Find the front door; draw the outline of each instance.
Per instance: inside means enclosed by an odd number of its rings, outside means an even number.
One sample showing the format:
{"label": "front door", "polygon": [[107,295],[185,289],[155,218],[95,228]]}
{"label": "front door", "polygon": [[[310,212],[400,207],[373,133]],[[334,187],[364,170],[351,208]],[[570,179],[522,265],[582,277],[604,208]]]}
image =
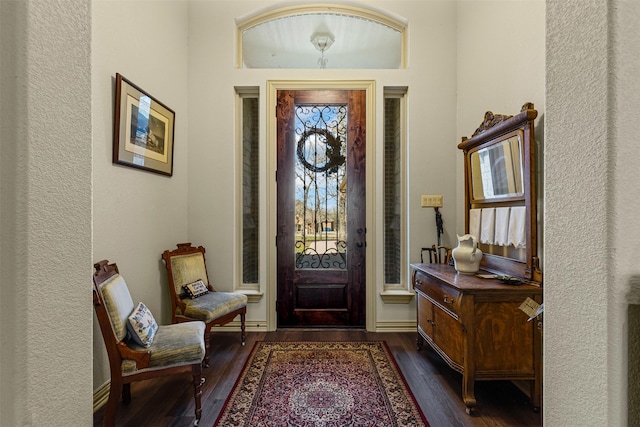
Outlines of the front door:
{"label": "front door", "polygon": [[366,90],[277,90],[277,123],[277,311],[278,327],[365,327],[366,286],[365,278],[366,228],[365,188]]}

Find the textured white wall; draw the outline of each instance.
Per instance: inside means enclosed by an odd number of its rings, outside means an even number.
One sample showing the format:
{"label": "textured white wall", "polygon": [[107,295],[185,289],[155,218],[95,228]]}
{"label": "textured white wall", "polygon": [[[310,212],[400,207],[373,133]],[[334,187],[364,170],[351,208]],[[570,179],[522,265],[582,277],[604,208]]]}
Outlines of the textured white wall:
{"label": "textured white wall", "polygon": [[621,420],[617,425],[623,425],[626,414],[628,426],[640,425],[640,263],[637,258],[640,253],[640,221],[637,216],[640,211],[640,170],[638,163],[637,125],[640,108],[640,41],[640,1],[615,0],[611,4],[612,45],[610,51],[612,55],[609,67],[612,97],[609,113],[614,149],[609,161],[613,189],[610,196],[610,215],[613,219],[610,241],[613,272],[612,287],[609,300],[609,346],[608,358],[611,362],[608,371],[610,413],[620,415],[610,416],[613,421]]}
{"label": "textured white wall", "polygon": [[2,204],[0,228],[1,232],[0,341],[0,426],[54,426],[91,425],[91,352],[92,333],[90,325],[92,302],[88,279],[91,254],[91,146],[90,2],[81,0],[50,0],[26,2],[0,1],[1,43],[2,152],[1,163]]}
{"label": "textured white wall", "polygon": [[[545,165],[545,258],[544,423],[551,426],[613,426],[624,425],[622,384],[620,326],[623,322],[624,311],[615,296],[617,268],[613,260],[619,244],[613,233],[613,225],[622,219],[626,226],[639,223],[637,219],[619,217],[618,208],[623,202],[611,203],[617,188],[615,163],[616,141],[611,119],[615,117],[611,102],[610,76],[608,0],[584,0],[580,1],[548,1],[547,6],[547,47]],[[631,187],[623,181],[620,191],[628,192]],[[623,233],[626,240],[630,235],[627,229]]]}
{"label": "textured white wall", "polygon": [[[502,0],[464,0],[457,2],[457,132],[455,141],[451,141],[451,145],[457,145],[463,136],[470,137],[483,120],[484,114],[488,110],[498,114],[516,115],[525,102],[533,102],[538,112],[536,122],[536,140],[542,144],[544,137],[540,124],[543,120],[545,105],[545,0],[506,1]],[[464,173],[462,152],[457,150],[458,161],[457,165],[458,205],[464,205]],[[451,230],[455,240],[455,233],[464,234],[464,215],[460,209],[455,230]],[[543,165],[539,164],[539,169],[543,170]]]}
{"label": "textured white wall", "polygon": [[[92,74],[94,173],[93,212],[94,262],[103,259],[116,262],[128,285],[134,301],[144,301],[160,323],[169,323],[171,314],[165,267],[160,257],[163,250],[174,248],[176,243],[187,241],[187,186],[188,120],[187,91],[188,39],[187,16],[188,2],[179,0],[150,2],[146,1],[93,0]],[[118,72],[175,111],[174,158],[174,174],[169,177],[124,166],[112,164],[112,150],[115,78]],[[94,316],[94,389],[109,379],[108,360],[97,321]]]}

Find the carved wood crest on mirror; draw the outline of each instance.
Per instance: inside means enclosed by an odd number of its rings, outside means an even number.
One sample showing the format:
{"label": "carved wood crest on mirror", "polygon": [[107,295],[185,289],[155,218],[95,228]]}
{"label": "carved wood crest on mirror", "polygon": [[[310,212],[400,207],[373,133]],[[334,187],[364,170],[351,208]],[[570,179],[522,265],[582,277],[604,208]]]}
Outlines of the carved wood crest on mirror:
{"label": "carved wood crest on mirror", "polygon": [[524,103],[520,113],[514,116],[497,114],[487,111],[481,124],[470,138],[463,137],[458,147],[464,154],[465,186],[465,233],[475,235],[484,254],[480,267],[489,272],[517,277],[541,284],[542,278],[537,251],[536,159],[535,154],[534,121],[538,114],[532,103]]}

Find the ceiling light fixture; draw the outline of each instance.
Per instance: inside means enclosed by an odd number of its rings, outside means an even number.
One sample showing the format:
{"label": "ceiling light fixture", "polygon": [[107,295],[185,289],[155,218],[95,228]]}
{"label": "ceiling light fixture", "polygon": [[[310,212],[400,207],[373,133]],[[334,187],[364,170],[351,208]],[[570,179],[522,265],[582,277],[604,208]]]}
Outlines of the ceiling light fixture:
{"label": "ceiling light fixture", "polygon": [[326,67],[328,60],[324,58],[324,54],[325,50],[329,49],[335,40],[334,36],[329,33],[316,33],[311,36],[310,42],[314,45],[314,47],[321,52],[321,56],[318,60],[318,65],[319,63],[321,69],[327,68]]}

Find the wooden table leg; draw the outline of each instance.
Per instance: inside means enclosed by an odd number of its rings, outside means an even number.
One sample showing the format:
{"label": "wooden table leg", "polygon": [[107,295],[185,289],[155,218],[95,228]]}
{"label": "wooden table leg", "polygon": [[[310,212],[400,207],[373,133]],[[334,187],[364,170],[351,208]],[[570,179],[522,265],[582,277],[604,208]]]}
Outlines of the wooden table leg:
{"label": "wooden table leg", "polygon": [[463,374],[462,385],[462,393],[463,401],[467,407],[466,410],[467,414],[471,415],[475,410],[477,403],[475,397],[474,387],[475,383],[474,376],[469,374],[465,371]]}
{"label": "wooden table leg", "polygon": [[476,403],[474,388],[475,382],[475,368],[474,347],[475,339],[473,309],[474,311],[474,301],[473,297],[468,297],[463,300],[461,308],[462,312],[468,320],[463,330],[463,350],[464,354],[462,386],[462,394],[463,400],[466,406],[466,412],[470,415],[475,411]]}

